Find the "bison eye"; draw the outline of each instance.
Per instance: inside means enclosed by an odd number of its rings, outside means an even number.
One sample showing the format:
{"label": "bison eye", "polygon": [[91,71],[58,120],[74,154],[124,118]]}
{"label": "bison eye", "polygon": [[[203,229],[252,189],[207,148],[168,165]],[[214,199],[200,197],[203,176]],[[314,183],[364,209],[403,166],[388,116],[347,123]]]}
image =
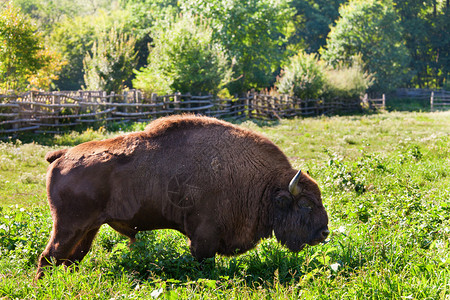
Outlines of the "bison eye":
{"label": "bison eye", "polygon": [[313,204],[306,198],[302,198],[299,202],[298,206],[299,205],[302,208],[310,210],[312,210]]}
{"label": "bison eye", "polygon": [[282,209],[286,209],[290,207],[292,203],[292,197],[284,195],[280,195],[276,197],[275,198],[275,203],[278,207]]}

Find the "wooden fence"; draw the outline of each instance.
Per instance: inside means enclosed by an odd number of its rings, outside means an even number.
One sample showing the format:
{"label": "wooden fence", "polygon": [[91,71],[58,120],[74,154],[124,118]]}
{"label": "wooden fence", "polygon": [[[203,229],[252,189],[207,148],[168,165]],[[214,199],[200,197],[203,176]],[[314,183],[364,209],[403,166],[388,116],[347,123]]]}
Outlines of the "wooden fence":
{"label": "wooden fence", "polygon": [[441,90],[423,89],[405,88],[398,89],[393,97],[400,98],[405,98],[418,100],[424,104],[430,104],[430,111],[445,110],[450,109],[450,91]]}
{"label": "wooden fence", "polygon": [[395,95],[393,95],[397,98],[408,98],[412,99],[421,100],[428,102],[430,101],[430,96],[433,91],[434,90],[429,89],[409,88],[400,88],[395,91]]}
{"label": "wooden fence", "polygon": [[83,123],[106,122],[122,122],[130,120],[141,121],[148,121],[166,115],[184,113],[192,113],[228,119],[253,118],[260,119],[277,119],[289,117],[302,116],[331,115],[340,112],[361,111],[361,101],[341,101],[305,100],[285,95],[273,96],[260,93],[250,92],[243,96],[232,99],[220,99],[212,95],[198,96],[187,94],[176,94],[160,96],[154,94],[150,97],[146,97],[137,89],[120,94],[109,94],[99,91],[40,92],[32,91],[19,95],[0,95],[0,134],[8,134],[26,131],[56,133]]}
{"label": "wooden fence", "polygon": [[442,110],[449,109],[450,107],[450,92],[446,91],[438,91],[434,92],[435,91],[431,92],[430,103],[430,107],[431,111]]}
{"label": "wooden fence", "polygon": [[386,99],[385,94],[382,94],[381,98],[369,98],[368,94],[365,94],[362,100],[363,106],[364,107],[370,109],[376,110],[385,109],[386,107]]}

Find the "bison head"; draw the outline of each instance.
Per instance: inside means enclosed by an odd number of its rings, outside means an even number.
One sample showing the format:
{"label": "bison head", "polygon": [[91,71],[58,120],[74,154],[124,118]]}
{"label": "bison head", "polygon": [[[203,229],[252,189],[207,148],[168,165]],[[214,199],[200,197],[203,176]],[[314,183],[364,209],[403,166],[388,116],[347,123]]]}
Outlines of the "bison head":
{"label": "bison head", "polygon": [[329,233],[328,226],[328,217],[325,209],[322,203],[320,190],[316,182],[308,175],[299,171],[291,180],[289,186],[276,192],[273,199],[275,204],[273,229],[276,237],[280,242],[291,250],[296,252],[302,250],[306,244],[315,245],[325,240]]}

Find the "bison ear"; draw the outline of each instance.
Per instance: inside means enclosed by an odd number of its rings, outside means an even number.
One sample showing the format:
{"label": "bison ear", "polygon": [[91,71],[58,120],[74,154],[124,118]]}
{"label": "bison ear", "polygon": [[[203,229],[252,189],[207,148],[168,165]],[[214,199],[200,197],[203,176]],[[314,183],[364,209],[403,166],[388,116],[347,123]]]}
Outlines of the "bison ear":
{"label": "bison ear", "polygon": [[274,198],[276,206],[284,210],[284,209],[288,209],[291,205],[293,201],[293,200],[290,194],[286,193],[280,193]]}

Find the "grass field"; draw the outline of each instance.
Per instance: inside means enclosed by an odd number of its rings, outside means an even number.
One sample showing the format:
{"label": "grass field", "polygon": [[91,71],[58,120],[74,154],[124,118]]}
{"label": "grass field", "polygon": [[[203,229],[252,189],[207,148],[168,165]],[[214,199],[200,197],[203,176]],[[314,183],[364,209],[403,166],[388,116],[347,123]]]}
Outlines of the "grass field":
{"label": "grass field", "polygon": [[0,299],[178,299],[274,299],[450,299],[450,113],[393,112],[360,116],[343,116],[285,120],[275,123],[257,123],[246,121],[240,125],[263,133],[281,147],[296,168],[308,170],[321,186],[325,206],[329,214],[331,234],[326,244],[310,247],[299,253],[291,253],[272,239],[263,240],[257,248],[241,256],[230,258],[217,256],[215,265],[200,266],[191,256],[184,237],[175,231],[163,230],[139,234],[139,241],[130,250],[126,240],[107,226],[102,227],[92,249],[74,273],[56,267],[37,283],[33,281],[38,256],[45,246],[51,229],[51,220],[45,197],[45,173],[47,165],[43,157],[48,150],[72,145],[85,141],[110,137],[126,131],[143,129],[144,124],[132,124],[119,129],[119,125],[58,136],[24,136],[21,141],[0,141]]}

